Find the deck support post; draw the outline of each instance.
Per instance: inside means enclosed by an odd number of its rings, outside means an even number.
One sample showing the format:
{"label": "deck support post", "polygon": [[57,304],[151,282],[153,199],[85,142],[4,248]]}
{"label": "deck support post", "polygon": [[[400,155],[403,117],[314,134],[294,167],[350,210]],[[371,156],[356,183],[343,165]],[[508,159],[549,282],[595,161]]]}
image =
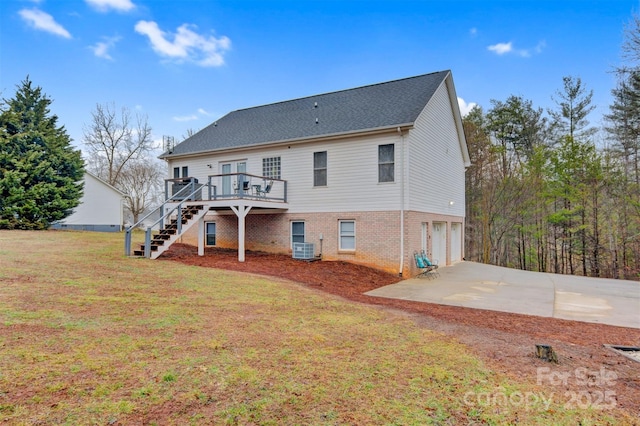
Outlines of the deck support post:
{"label": "deck support post", "polygon": [[238,218],[238,262],[245,262],[245,218],[251,209],[251,206],[241,205],[236,206],[231,206],[231,208]]}
{"label": "deck support post", "polygon": [[204,216],[198,220],[198,256],[204,256],[205,246],[205,231]]}

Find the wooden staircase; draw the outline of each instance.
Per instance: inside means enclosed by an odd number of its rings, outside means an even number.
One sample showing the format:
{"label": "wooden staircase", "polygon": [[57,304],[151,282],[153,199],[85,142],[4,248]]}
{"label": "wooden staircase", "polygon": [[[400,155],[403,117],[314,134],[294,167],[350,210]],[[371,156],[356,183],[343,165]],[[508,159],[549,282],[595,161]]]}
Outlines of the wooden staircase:
{"label": "wooden staircase", "polygon": [[[181,208],[181,221],[180,232],[178,225],[177,215],[157,233],[152,236],[150,245],[151,259],[156,259],[165,251],[185,232],[195,224],[209,211],[201,204],[190,204]],[[145,244],[141,244],[139,250],[133,250],[133,256],[145,256]]]}

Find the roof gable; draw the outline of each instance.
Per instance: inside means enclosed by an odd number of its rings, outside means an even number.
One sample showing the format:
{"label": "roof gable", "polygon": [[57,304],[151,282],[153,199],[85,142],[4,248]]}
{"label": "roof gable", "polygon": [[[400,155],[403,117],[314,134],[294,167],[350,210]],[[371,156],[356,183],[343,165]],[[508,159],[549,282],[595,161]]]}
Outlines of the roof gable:
{"label": "roof gable", "polygon": [[91,178],[102,186],[109,189],[110,190],[122,197],[124,197],[126,194],[122,191],[111,185],[107,182],[100,178],[96,175],[85,170],[84,172],[85,176],[85,180],[89,177]]}
{"label": "roof gable", "polygon": [[256,145],[351,133],[396,126],[412,124],[427,104],[437,89],[450,73],[448,70],[366,86],[233,111],[177,145],[172,151],[162,154],[163,158],[217,150],[238,148]]}

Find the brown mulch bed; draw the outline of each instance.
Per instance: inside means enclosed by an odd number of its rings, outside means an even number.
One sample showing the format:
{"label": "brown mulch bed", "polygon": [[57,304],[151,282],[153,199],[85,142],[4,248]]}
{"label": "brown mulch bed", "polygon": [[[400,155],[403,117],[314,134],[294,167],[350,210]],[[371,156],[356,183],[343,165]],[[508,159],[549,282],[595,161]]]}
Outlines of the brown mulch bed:
{"label": "brown mulch bed", "polygon": [[[640,346],[640,330],[636,329],[566,320],[393,299],[380,298],[364,295],[367,291],[400,281],[397,276],[366,267],[339,261],[325,261],[307,262],[293,259],[289,256],[247,251],[245,263],[238,263],[236,250],[207,249],[204,256],[198,256],[196,247],[180,244],[175,244],[159,258],[186,264],[274,276],[291,280],[312,288],[357,302],[380,306],[408,315],[418,324],[454,337],[469,347],[493,370],[543,386],[556,395],[554,400],[579,407],[606,408],[608,399],[603,401],[602,396],[607,391],[615,397],[615,409],[624,410],[640,423],[640,364],[603,346],[605,344]],[[535,358],[535,344],[550,344],[559,357],[558,365]]]}

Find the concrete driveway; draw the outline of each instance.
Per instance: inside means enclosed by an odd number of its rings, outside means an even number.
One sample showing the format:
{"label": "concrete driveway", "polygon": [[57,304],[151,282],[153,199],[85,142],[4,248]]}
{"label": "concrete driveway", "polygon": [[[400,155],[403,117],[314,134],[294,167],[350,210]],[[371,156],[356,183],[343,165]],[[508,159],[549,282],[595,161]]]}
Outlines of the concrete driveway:
{"label": "concrete driveway", "polygon": [[410,279],[374,290],[365,294],[372,296],[401,299],[490,310],[605,324],[627,327],[640,328],[640,282],[633,281],[583,277],[524,271],[466,261],[439,269],[440,276],[434,279],[420,278]]}

